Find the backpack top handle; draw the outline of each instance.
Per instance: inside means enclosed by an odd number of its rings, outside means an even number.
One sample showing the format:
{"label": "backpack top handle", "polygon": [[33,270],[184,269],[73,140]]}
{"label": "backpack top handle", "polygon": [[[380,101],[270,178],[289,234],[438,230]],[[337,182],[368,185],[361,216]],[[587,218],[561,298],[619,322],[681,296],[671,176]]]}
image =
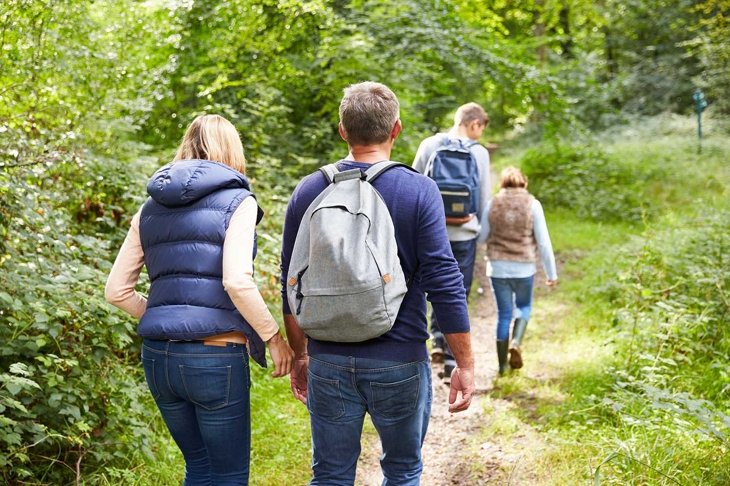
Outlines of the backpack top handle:
{"label": "backpack top handle", "polygon": [[339,172],[333,176],[333,183],[337,183],[343,181],[354,179],[358,179],[365,180],[366,178],[365,174],[359,169],[352,169],[347,171]]}

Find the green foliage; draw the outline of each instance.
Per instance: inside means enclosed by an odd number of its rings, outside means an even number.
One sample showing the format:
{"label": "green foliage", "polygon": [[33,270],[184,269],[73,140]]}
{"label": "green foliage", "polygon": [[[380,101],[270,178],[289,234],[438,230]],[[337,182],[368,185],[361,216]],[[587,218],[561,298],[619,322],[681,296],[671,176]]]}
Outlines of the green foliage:
{"label": "green foliage", "polygon": [[697,24],[699,18],[691,12],[694,0],[669,1],[664,0],[628,1],[608,1],[603,12],[606,19],[604,27],[605,72],[599,79],[609,85],[607,91],[611,93],[611,104],[631,113],[654,114],[668,110],[690,113],[694,78],[700,71],[696,58],[688,56],[683,43],[692,37],[691,27]]}
{"label": "green foliage", "polygon": [[547,207],[559,207],[574,210],[578,216],[601,221],[640,221],[645,214],[652,211],[652,200],[646,196],[650,181],[660,179],[664,174],[659,167],[652,165],[632,165],[623,160],[609,157],[602,146],[597,143],[570,144],[555,142],[543,144],[526,152],[521,161],[521,165],[530,182],[530,191]]}
{"label": "green foliage", "polygon": [[176,69],[171,75],[167,93],[156,106],[145,137],[151,143],[166,145],[178,139],[187,122],[201,112],[220,112],[240,128],[250,161],[251,174],[264,185],[310,172],[313,168],[344,155],[344,146],[337,132],[337,110],[344,86],[367,79],[387,83],[401,100],[401,115],[405,128],[393,158],[409,162],[418,143],[426,135],[451,124],[449,116],[460,104],[473,100],[483,103],[499,122],[497,128],[505,131],[505,124],[528,118],[537,105],[546,120],[557,125],[565,121],[559,80],[534,68],[532,60],[513,50],[506,40],[486,35],[479,20],[447,2],[402,1],[395,7],[377,1],[327,2],[255,2],[227,1],[214,4],[199,2],[176,10],[175,23],[181,37],[174,53]]}
{"label": "green foliage", "polygon": [[[730,315],[730,277],[727,273],[730,241],[725,230],[730,222],[730,212],[724,211],[705,217],[700,215],[687,227],[671,227],[627,247],[616,265],[622,269],[617,284],[621,289],[613,304],[618,306],[613,323],[622,343],[620,361],[610,372],[615,381],[602,399],[596,398],[594,414],[601,414],[612,422],[619,440],[616,451],[608,457],[596,477],[641,478],[659,480],[670,478],[679,484],[694,483],[724,484],[730,479],[727,452],[730,447],[730,396],[728,356],[730,352],[730,333],[725,325]],[[663,444],[661,461],[646,446],[653,441]]]}
{"label": "green foliage", "polygon": [[730,222],[730,212],[717,212],[711,215],[695,218],[681,228],[672,228],[651,236],[637,248],[630,248],[625,252],[622,267],[626,269],[619,274],[618,282],[624,290],[615,303],[619,309],[616,316],[616,324],[623,330],[629,333],[627,341],[631,343],[626,358],[628,371],[641,375],[644,382],[654,385],[670,386],[675,379],[681,378],[688,391],[712,400],[730,400],[730,367],[724,358],[730,350],[730,331],[722,324],[730,318],[730,276],[726,270],[729,264],[730,239],[725,230]]}
{"label": "green foliage", "polygon": [[128,196],[129,187],[140,187],[151,161],[139,155],[146,149],[131,138],[153,104],[166,65],[164,23],[150,29],[141,21],[164,18],[164,11],[132,7],[133,2],[36,2],[11,0],[0,5],[0,195],[0,321],[0,474],[4,483],[68,484],[82,478],[90,479],[106,467],[128,468],[152,456],[154,431],[149,428],[151,403],[139,370],[133,323],[115,312],[104,302],[102,286],[110,267],[110,252],[116,250],[123,234],[118,231],[141,201],[142,194]]}
{"label": "green foliage", "polygon": [[[131,464],[150,454],[151,436],[148,425],[150,401],[137,365],[136,348],[133,344],[134,325],[111,309],[104,301],[100,286],[110,268],[109,261],[97,257],[109,252],[110,246],[119,240],[107,236],[116,226],[114,207],[126,207],[129,203],[123,195],[131,166],[106,160],[101,164],[85,164],[71,160],[47,167],[18,168],[0,175],[2,231],[8,237],[2,249],[0,280],[0,313],[3,323],[0,327],[0,369],[8,371],[2,373],[0,439],[3,443],[0,460],[4,482],[35,479],[47,484],[67,484],[81,471],[93,471],[107,463]],[[84,174],[88,171],[99,174],[100,182],[92,200],[88,197]]]}
{"label": "green foliage", "polygon": [[727,33],[730,28],[730,0],[706,0],[697,3],[694,8],[694,13],[699,15],[700,19],[697,25],[691,29],[696,36],[683,44],[692,55],[696,55],[702,68],[701,72],[697,77],[696,83],[707,91],[707,95],[710,102],[718,111],[725,114],[730,112],[730,52],[730,42],[728,42]]}

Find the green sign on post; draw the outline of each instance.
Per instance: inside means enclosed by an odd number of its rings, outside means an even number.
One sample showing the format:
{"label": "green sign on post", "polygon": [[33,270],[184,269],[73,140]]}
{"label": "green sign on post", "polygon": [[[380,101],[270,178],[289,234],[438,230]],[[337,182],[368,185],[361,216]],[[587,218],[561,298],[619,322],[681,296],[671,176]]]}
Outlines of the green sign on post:
{"label": "green sign on post", "polygon": [[701,117],[702,113],[707,106],[707,102],[701,90],[698,87],[693,94],[693,98],[695,106],[695,110],[697,114],[698,132],[698,137],[701,144],[702,136]]}

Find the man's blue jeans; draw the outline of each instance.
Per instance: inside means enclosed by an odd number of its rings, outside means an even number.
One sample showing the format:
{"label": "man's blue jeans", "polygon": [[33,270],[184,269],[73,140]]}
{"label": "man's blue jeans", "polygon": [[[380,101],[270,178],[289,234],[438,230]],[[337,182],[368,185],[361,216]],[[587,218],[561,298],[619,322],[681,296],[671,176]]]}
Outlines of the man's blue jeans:
{"label": "man's blue jeans", "polygon": [[360,442],[365,412],[369,413],[380,437],[383,451],[380,462],[384,477],[383,486],[390,485],[406,486],[419,484],[422,469],[421,450],[428,426],[432,399],[431,376],[428,360],[416,362],[399,362],[325,354],[310,357],[308,371],[308,391],[307,406],[310,413],[313,449],[313,478],[310,484],[333,486],[354,484],[357,463],[361,450]]}
{"label": "man's blue jeans", "polygon": [[142,350],[142,361],[148,386],[168,428],[184,457],[186,466],[184,486],[200,486],[248,485],[250,451],[250,413],[248,356],[245,345],[229,343],[224,347],[207,346],[199,342],[180,342],[144,339]]}
{"label": "man's blue jeans", "polygon": [[534,275],[526,278],[499,278],[491,277],[492,288],[497,308],[497,340],[501,341],[505,341],[509,340],[510,334],[510,324],[512,320],[514,307],[516,306],[522,319],[529,320],[531,311],[533,288]]}
{"label": "man's blue jeans", "polygon": [[[473,280],[474,267],[475,263],[477,246],[477,239],[463,241],[451,241],[450,244],[453,254],[458,264],[460,270],[464,278],[464,285],[466,292],[467,301],[468,301],[469,293]],[[433,337],[433,343],[444,350],[446,360],[454,360],[453,355],[440,329],[434,312],[432,310],[431,315],[431,333]]]}

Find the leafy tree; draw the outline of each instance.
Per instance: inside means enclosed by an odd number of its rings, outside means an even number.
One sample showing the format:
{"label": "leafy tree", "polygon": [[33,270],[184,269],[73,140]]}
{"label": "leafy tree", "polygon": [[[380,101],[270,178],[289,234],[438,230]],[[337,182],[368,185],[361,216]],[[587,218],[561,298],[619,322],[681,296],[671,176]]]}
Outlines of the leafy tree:
{"label": "leafy tree", "polygon": [[140,462],[143,453],[151,454],[150,405],[138,369],[131,322],[111,310],[104,301],[100,286],[109,270],[109,250],[119,244],[118,226],[140,200],[127,195],[128,187],[140,185],[140,177],[149,170],[149,160],[138,157],[144,148],[133,139],[159,92],[167,67],[167,11],[129,2],[70,2],[9,0],[0,5],[0,247],[0,342],[0,475],[5,483],[31,480],[47,484],[66,484],[104,468]]}
{"label": "leafy tree", "polygon": [[696,54],[702,70],[696,77],[698,86],[705,88],[710,102],[717,111],[725,114],[730,112],[730,42],[728,38],[728,32],[730,28],[730,0],[707,0],[696,5],[695,11],[700,17],[698,24],[692,29],[696,37],[686,42],[691,53]]}

